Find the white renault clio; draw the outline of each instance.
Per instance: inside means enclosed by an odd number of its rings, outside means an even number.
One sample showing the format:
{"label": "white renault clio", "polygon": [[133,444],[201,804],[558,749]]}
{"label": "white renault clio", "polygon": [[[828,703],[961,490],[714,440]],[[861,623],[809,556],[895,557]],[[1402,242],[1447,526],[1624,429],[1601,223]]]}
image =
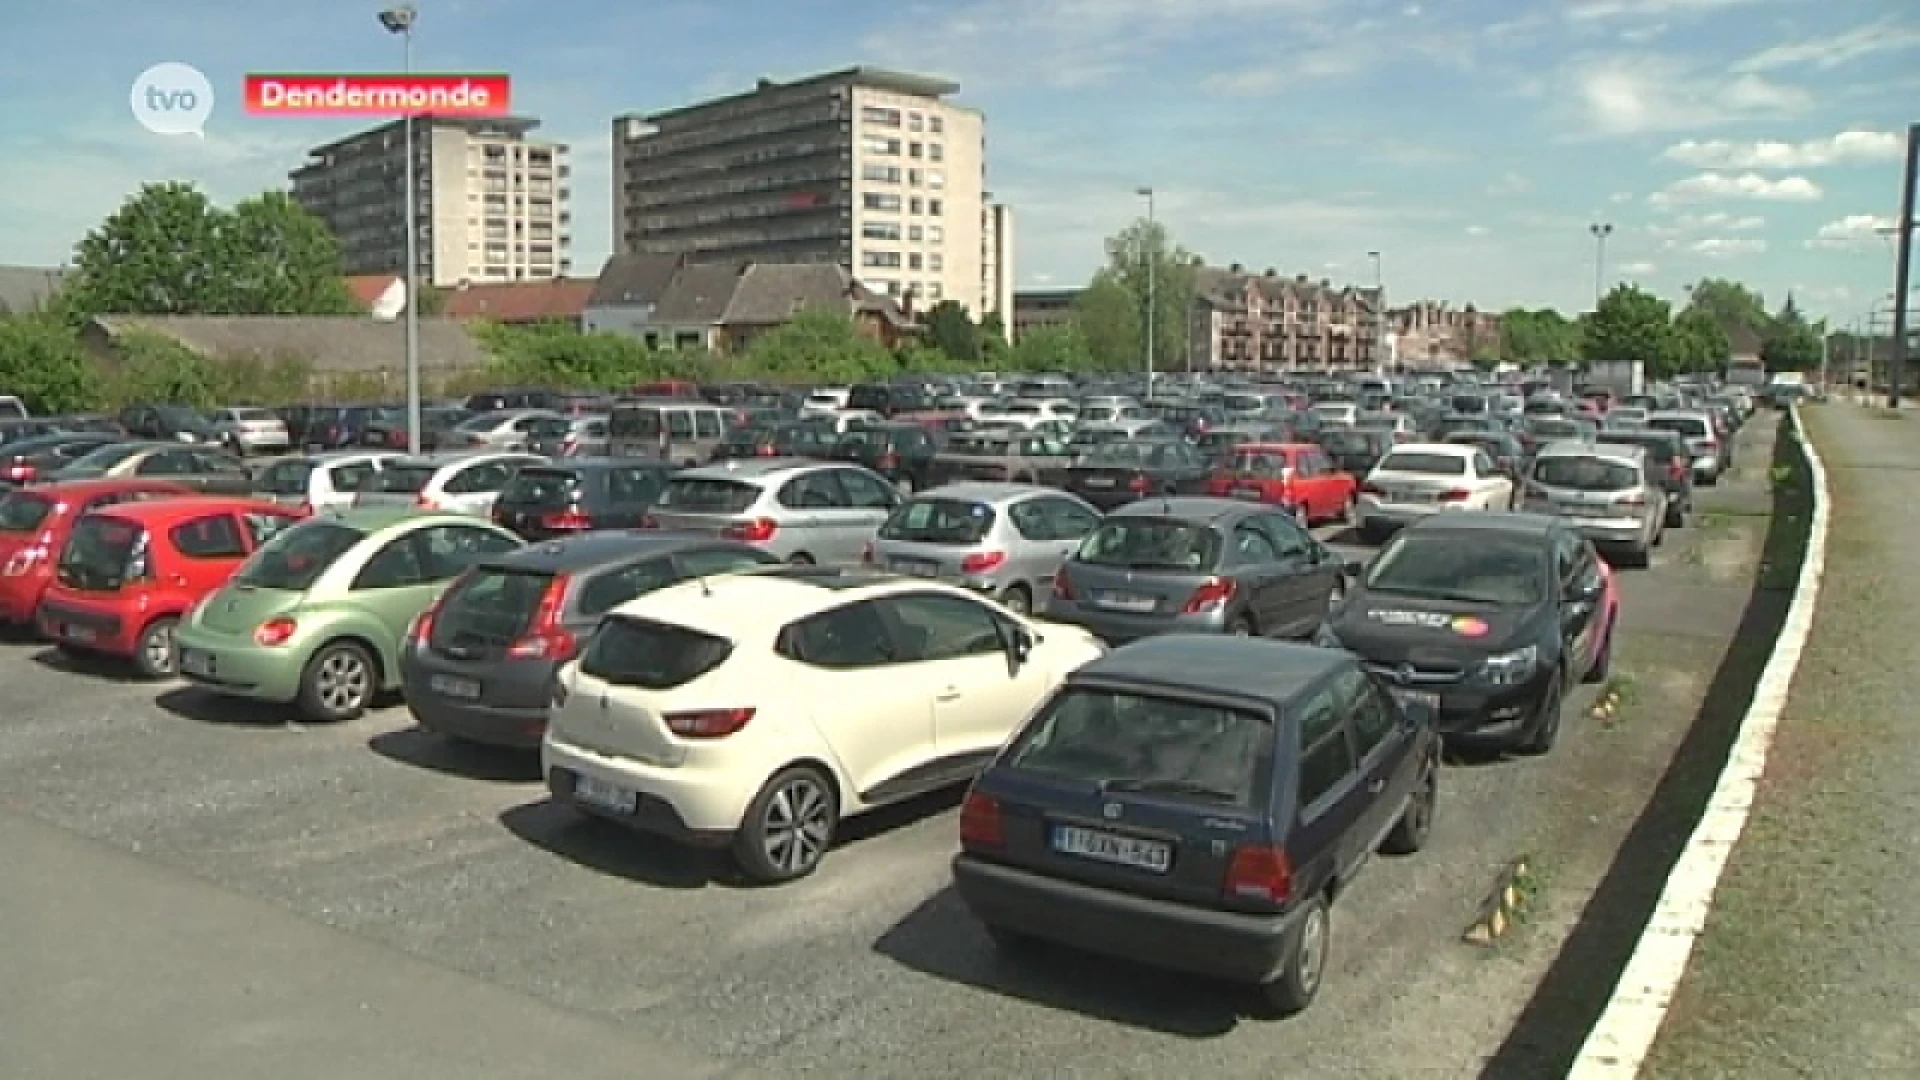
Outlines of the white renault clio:
{"label": "white renault clio", "polygon": [[542,768],[554,799],[588,813],[695,845],[729,846],[746,875],[763,883],[790,880],[814,871],[845,817],[970,780],[1067,673],[1104,652],[1097,639],[1077,628],[1035,623],[956,586],[865,571],[794,567],[701,579],[662,589],[615,608],[555,682]]}

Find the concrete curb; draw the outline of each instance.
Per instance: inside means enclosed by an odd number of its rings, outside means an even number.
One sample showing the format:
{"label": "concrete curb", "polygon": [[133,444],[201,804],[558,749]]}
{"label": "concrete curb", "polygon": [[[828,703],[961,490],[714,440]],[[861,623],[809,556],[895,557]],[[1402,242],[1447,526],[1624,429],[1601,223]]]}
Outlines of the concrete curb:
{"label": "concrete curb", "polygon": [[1748,819],[1772,743],[1813,624],[1825,564],[1830,512],[1828,484],[1823,461],[1800,425],[1800,407],[1793,406],[1794,430],[1807,460],[1813,488],[1813,508],[1806,550],[1790,607],[1708,805],[1670,873],[1655,908],[1605,1008],[1575,1059],[1568,1080],[1627,1080],[1640,1074],[1709,916],[1717,884]]}
{"label": "concrete curb", "polygon": [[1532,875],[1530,858],[1523,856],[1514,860],[1502,869],[1490,894],[1482,904],[1478,914],[1463,934],[1463,940],[1470,944],[1490,945],[1505,935],[1517,920],[1526,903],[1527,893],[1524,884]]}

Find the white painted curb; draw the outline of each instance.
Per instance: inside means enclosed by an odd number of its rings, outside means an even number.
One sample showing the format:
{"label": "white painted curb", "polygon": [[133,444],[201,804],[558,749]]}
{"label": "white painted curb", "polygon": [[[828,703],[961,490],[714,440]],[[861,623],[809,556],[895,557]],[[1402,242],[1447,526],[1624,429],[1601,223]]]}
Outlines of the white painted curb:
{"label": "white painted curb", "polygon": [[1702,934],[1719,880],[1749,817],[1758,784],[1812,626],[1824,570],[1830,509],[1826,472],[1821,458],[1800,426],[1800,409],[1794,406],[1794,416],[1813,481],[1813,512],[1804,560],[1787,615],[1710,801],[1670,874],[1656,906],[1604,1010],[1574,1061],[1568,1080],[1629,1080],[1639,1074],[1669,1009],[1698,937]]}

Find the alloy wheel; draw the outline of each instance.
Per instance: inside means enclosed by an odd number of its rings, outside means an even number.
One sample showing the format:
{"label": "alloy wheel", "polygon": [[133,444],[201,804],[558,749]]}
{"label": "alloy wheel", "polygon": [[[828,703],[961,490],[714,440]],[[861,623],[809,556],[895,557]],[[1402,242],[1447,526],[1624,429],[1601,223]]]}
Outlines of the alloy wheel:
{"label": "alloy wheel", "polygon": [[1328,934],[1328,913],[1324,904],[1316,904],[1309,908],[1306,917],[1302,922],[1296,960],[1297,976],[1300,987],[1309,997],[1315,993],[1323,974],[1327,954]]}
{"label": "alloy wheel", "polygon": [[832,800],[816,778],[809,775],[796,775],[787,779],[767,800],[762,829],[763,845],[768,862],[790,876],[796,876],[808,870],[824,856],[832,833]]}
{"label": "alloy wheel", "polygon": [[174,629],[169,625],[161,625],[153,628],[141,642],[147,669],[155,675],[168,675],[173,673],[176,666],[174,636]]}
{"label": "alloy wheel", "polygon": [[316,677],[317,698],[329,710],[336,713],[345,713],[364,705],[370,691],[371,675],[365,662],[355,654],[344,650],[331,653],[323,659]]}

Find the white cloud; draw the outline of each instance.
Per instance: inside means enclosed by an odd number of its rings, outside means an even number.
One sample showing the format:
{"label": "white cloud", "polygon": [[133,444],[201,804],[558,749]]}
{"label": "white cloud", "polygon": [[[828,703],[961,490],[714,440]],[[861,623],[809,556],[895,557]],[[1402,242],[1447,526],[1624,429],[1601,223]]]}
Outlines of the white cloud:
{"label": "white cloud", "polygon": [[1472,225],[1465,228],[1466,234],[1471,237],[1484,237],[1488,235],[1489,231],[1487,227],[1479,225]]}
{"label": "white cloud", "polygon": [[1689,250],[1695,254],[1712,258],[1727,258],[1736,256],[1760,254],[1768,250],[1765,240],[1753,237],[1724,237],[1716,236],[1703,238],[1690,245]]}
{"label": "white cloud", "polygon": [[1622,205],[1633,201],[1635,197],[1634,193],[1625,191],[1612,193],[1609,197],[1609,202],[1615,205]]}
{"label": "white cloud", "polygon": [[1533,189],[1533,182],[1527,177],[1516,172],[1508,172],[1487,187],[1487,194],[1494,196],[1509,196],[1527,193]]}
{"label": "white cloud", "polygon": [[1800,176],[1771,179],[1756,173],[1731,174],[1716,172],[1704,172],[1676,182],[1649,196],[1648,201],[1657,207],[1720,199],[1743,199],[1765,201],[1815,201],[1822,197],[1824,191],[1810,179]]}
{"label": "white cloud", "polygon": [[1686,140],[1670,146],[1660,154],[1661,159],[1705,169],[1801,169],[1860,162],[1898,161],[1905,149],[1902,138],[1894,133],[1866,130],[1847,130],[1830,137],[1795,143],[1776,141],[1735,142],[1726,140]]}
{"label": "white cloud", "polygon": [[1623,263],[1618,268],[1619,273],[1623,275],[1641,277],[1652,275],[1658,272],[1658,266],[1651,262],[1641,261]]}
{"label": "white cloud", "polygon": [[1878,54],[1920,48],[1920,25],[1895,18],[1887,18],[1823,38],[1781,44],[1752,55],[1736,66],[1736,71],[1763,72],[1790,69],[1808,69],[1829,70]]}
{"label": "white cloud", "polygon": [[1567,8],[1566,17],[1573,22],[1591,22],[1627,18],[1662,18],[1674,16],[1700,15],[1751,4],[1758,0],[1586,0]]}
{"label": "white cloud", "polygon": [[1879,216],[1868,214],[1855,214],[1823,224],[1807,243],[1808,247],[1835,250],[1858,250],[1885,246],[1889,238],[1881,234],[1883,230],[1893,229],[1896,220],[1891,216]]}
{"label": "white cloud", "polygon": [[1565,75],[1568,84],[1563,101],[1575,111],[1575,125],[1591,136],[1625,136],[1708,127],[1744,118],[1765,117],[1771,119],[1809,109],[1814,100],[1805,90],[1746,73],[1729,79],[1724,73],[1696,71],[1671,58],[1631,53],[1578,60]]}

